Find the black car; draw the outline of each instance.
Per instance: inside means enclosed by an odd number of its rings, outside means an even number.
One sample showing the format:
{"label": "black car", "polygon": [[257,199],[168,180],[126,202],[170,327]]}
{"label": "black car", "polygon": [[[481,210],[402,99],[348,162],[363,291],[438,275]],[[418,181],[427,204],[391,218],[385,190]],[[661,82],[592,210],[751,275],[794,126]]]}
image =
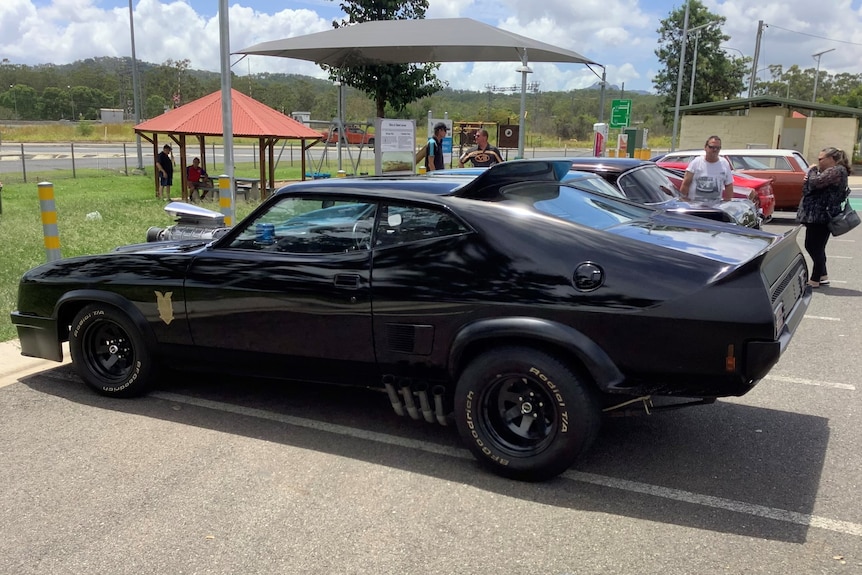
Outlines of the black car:
{"label": "black car", "polygon": [[718,202],[714,205],[685,201],[681,199],[671,178],[683,178],[680,174],[660,167],[651,161],[629,158],[612,158],[578,157],[572,159],[572,169],[598,174],[617,187],[630,200],[665,210],[693,215],[760,229],[762,221],[757,206],[749,200],[739,199]]}
{"label": "black car", "polygon": [[379,387],[398,414],[447,425],[454,421],[466,445],[485,466],[506,477],[538,481],[562,472],[591,444],[605,412],[661,396],[712,399],[747,393],[782,355],[810,302],[806,264],[797,243],[798,228],[783,235],[653,209],[564,182],[571,161],[524,160],[499,164],[477,177],[377,177],[304,182],[282,188],[234,228],[207,238],[175,239],[122,247],[111,253],[60,260],[31,269],[21,279],[17,310],[12,313],[24,355],[62,360],[61,342],[68,340],[74,365],[84,382],[102,395],[125,397],[147,392],[163,366],[203,366],[212,371]]}

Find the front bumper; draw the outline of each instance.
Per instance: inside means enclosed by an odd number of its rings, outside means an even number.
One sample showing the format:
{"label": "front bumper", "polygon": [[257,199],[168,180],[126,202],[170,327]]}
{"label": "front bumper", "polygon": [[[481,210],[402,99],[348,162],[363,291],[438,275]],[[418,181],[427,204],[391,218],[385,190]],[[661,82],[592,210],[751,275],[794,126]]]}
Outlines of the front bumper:
{"label": "front bumper", "polygon": [[10,315],[12,323],[17,329],[23,356],[41,358],[59,362],[63,361],[63,353],[61,343],[58,336],[57,323],[55,319],[23,314],[14,310]]}

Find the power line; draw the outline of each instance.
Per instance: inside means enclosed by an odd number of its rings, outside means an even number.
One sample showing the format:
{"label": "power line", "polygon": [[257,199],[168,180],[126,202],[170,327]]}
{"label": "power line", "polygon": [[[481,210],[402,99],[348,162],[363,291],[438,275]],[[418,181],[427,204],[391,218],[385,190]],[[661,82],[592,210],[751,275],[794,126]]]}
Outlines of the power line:
{"label": "power line", "polygon": [[770,28],[774,28],[789,32],[823,40],[845,44],[857,46],[862,46],[862,43],[850,42],[852,41],[839,40],[827,37],[798,31],[785,28],[772,24],[766,24]]}

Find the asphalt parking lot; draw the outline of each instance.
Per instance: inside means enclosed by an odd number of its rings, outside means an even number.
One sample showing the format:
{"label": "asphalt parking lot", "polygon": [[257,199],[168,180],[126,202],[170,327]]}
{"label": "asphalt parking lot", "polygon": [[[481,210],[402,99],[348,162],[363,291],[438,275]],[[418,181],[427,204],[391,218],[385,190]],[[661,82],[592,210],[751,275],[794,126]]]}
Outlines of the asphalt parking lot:
{"label": "asphalt parking lot", "polygon": [[[745,397],[722,399],[713,405],[651,415],[607,419],[594,449],[564,476],[542,484],[515,483],[483,472],[462,446],[454,429],[396,418],[384,396],[375,392],[226,378],[217,374],[170,377],[151,395],[134,400],[107,399],[89,392],[66,365],[17,357],[14,341],[0,346],[0,574],[112,573],[493,574],[514,572],[553,574],[862,573],[862,453],[860,361],[862,276],[859,252],[862,230],[857,229],[828,243],[830,286],[819,289],[787,353],[764,381]],[[779,234],[793,227],[792,213],[780,213],[766,228]],[[684,351],[685,342],[669,342]]]}

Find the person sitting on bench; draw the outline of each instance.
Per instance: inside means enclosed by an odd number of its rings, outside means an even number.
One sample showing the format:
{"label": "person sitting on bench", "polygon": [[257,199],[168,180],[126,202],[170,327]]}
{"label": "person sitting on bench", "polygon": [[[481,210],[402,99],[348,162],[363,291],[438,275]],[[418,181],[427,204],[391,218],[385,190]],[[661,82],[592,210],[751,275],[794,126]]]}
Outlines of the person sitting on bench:
{"label": "person sitting on bench", "polygon": [[207,188],[212,187],[207,173],[200,165],[200,159],[195,157],[191,166],[187,167],[187,179],[189,191],[189,197],[192,202],[195,202],[198,195],[200,200],[204,199],[209,191]]}

